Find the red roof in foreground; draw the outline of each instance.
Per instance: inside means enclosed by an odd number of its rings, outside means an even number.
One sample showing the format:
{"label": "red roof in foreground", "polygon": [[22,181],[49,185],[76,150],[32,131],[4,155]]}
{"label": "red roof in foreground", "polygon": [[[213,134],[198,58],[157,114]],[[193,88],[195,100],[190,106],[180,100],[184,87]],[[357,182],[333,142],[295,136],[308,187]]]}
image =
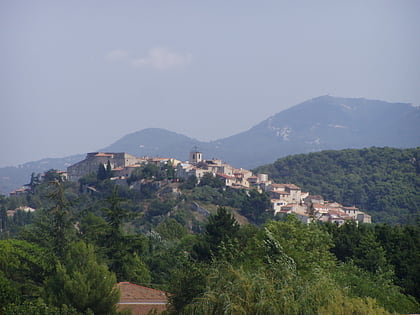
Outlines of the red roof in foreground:
{"label": "red roof in foreground", "polygon": [[151,309],[156,309],[159,314],[165,310],[166,310],[166,305],[168,302],[168,298],[167,300],[168,293],[166,292],[150,288],[134,284],[127,282],[119,282],[118,285],[121,292],[121,296],[118,305],[118,310],[130,309],[133,315],[140,315],[147,314]]}

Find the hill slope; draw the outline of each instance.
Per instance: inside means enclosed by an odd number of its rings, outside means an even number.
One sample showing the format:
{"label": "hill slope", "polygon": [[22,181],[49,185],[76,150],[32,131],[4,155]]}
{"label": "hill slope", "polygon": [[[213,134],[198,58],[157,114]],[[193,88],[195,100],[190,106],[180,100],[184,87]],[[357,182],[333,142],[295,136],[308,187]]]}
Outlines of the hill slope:
{"label": "hill slope", "polygon": [[250,168],[269,163],[278,158],[293,154],[306,153],[323,150],[333,150],[351,148],[361,148],[375,146],[385,146],[403,148],[420,146],[420,109],[404,103],[391,103],[374,100],[323,96],[305,102],[283,111],[265,120],[249,130],[231,137],[218,141],[220,155],[226,160]]}
{"label": "hill slope", "polygon": [[353,149],[337,151],[328,151],[290,156],[277,160],[275,163],[257,168],[258,172],[268,173],[270,177],[280,182],[289,182],[294,183],[313,194],[323,195],[326,200],[334,200],[349,206],[354,205],[371,214],[375,222],[400,223],[413,223],[419,218],[420,210],[420,147],[415,149],[393,149],[389,148]]}
{"label": "hill slope", "polygon": [[126,135],[111,145],[100,150],[106,152],[126,152],[138,156],[173,157],[182,160],[188,159],[188,155],[193,146],[197,145],[201,147],[205,146],[205,143],[174,132],[158,128],[149,128]]}
{"label": "hill slope", "polygon": [[[375,146],[385,146],[403,148],[420,146],[420,109],[404,103],[391,103],[374,100],[322,96],[297,105],[274,115],[246,131],[230,137],[210,142],[202,142],[192,138],[163,129],[154,128],[146,129],[127,135],[109,146],[97,151],[125,152],[138,156],[150,156],[173,157],[185,161],[191,148],[197,145],[207,158],[219,158],[237,167],[250,168],[273,162],[278,158],[293,154],[304,153],[330,149],[361,148]],[[77,162],[72,156],[61,159],[48,159],[24,164],[19,167],[0,168],[0,193],[6,193],[26,183],[32,172],[42,172],[51,168],[65,169],[70,161]],[[80,161],[83,156],[78,156]]]}

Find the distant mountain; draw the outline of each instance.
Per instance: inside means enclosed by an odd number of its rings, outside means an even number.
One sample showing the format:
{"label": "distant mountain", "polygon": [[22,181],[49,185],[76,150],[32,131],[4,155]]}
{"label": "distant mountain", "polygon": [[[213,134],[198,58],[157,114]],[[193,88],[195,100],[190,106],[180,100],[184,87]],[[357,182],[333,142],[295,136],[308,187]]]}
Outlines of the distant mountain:
{"label": "distant mountain", "polygon": [[375,146],[385,146],[402,148],[415,147],[420,144],[420,108],[402,103],[390,103],[382,101],[350,98],[342,98],[327,96],[323,96],[305,102],[283,111],[263,121],[249,130],[231,137],[217,141],[219,148],[219,155],[228,161],[250,168],[272,162],[278,158],[293,154],[311,152],[330,149],[361,148]]}
{"label": "distant mountain", "polygon": [[[227,138],[209,142],[202,142],[192,138],[163,129],[151,128],[129,134],[109,146],[97,151],[116,152],[125,152],[138,156],[151,156],[172,157],[182,160],[188,159],[188,153],[195,145],[208,158],[217,157],[237,167],[252,168],[269,163],[287,155],[325,150],[334,150],[350,148],[381,147],[385,146],[403,148],[420,146],[420,108],[404,103],[395,103],[357,98],[343,98],[327,96],[321,96],[297,105],[272,116],[246,131]],[[19,167],[0,168],[0,193],[6,193],[28,182],[31,172],[41,172],[51,168],[64,169],[70,164],[83,159],[83,155],[59,159],[48,159],[24,164]]]}
{"label": "distant mountain", "polygon": [[69,157],[61,158],[47,158],[40,160],[23,164],[16,167],[4,167],[0,168],[0,194],[6,194],[30,182],[30,174],[34,173],[36,174],[45,172],[46,170],[53,169],[65,170],[68,166],[73,164],[83,159],[85,155],[74,155]]}
{"label": "distant mountain", "polygon": [[194,146],[198,146],[201,149],[208,144],[180,134],[163,129],[157,128],[149,128],[129,134],[123,137],[114,143],[100,150],[104,152],[125,152],[139,157],[143,156],[164,157],[173,157],[182,160],[186,160],[190,151]]}

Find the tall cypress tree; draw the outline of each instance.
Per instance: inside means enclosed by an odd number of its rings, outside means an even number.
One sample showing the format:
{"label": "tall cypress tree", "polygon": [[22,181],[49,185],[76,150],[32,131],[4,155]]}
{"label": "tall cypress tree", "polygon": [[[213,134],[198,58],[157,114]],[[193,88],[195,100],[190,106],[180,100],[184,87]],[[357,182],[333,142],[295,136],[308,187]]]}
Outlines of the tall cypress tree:
{"label": "tall cypress tree", "polygon": [[108,160],[106,168],[106,178],[111,178],[113,174],[112,173],[112,168],[109,160]]}
{"label": "tall cypress tree", "polygon": [[97,177],[98,180],[101,181],[107,179],[107,172],[104,165],[101,163],[98,168]]}

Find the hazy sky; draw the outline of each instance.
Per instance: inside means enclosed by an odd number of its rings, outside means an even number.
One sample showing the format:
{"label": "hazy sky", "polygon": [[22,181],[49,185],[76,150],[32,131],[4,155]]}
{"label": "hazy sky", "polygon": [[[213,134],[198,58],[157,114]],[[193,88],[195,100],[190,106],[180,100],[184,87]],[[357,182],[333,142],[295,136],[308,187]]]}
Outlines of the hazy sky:
{"label": "hazy sky", "polygon": [[311,98],[327,94],[346,97],[362,97],[420,105],[420,0],[364,1],[234,1],[116,1],[0,0],[0,166],[13,165],[46,157],[59,157],[96,150],[114,142],[125,134],[150,127],[164,128],[202,140],[214,140],[246,130],[275,113]]}

